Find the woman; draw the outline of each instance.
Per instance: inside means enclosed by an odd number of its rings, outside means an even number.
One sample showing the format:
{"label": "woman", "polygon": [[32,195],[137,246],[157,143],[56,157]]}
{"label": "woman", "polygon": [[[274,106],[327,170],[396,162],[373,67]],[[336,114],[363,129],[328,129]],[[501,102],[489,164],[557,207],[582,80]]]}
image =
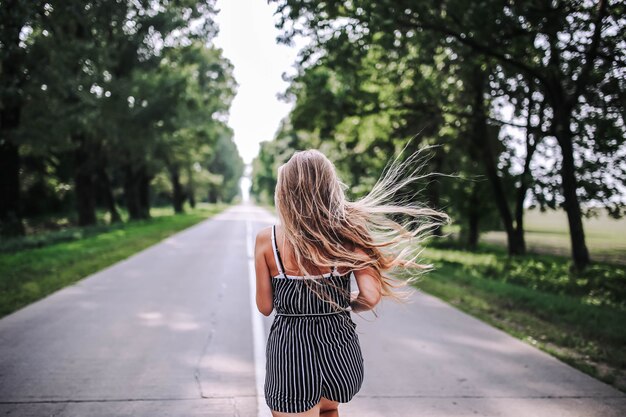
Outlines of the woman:
{"label": "woman", "polygon": [[[338,404],[350,401],[361,387],[364,375],[363,360],[357,334],[350,313],[373,309],[385,295],[401,299],[408,293],[400,293],[392,288],[406,285],[406,281],[393,281],[388,272],[404,270],[410,266],[420,271],[431,267],[415,262],[418,251],[417,241],[430,229],[448,221],[446,214],[405,202],[393,203],[405,187],[418,178],[416,169],[402,179],[405,169],[416,162],[416,153],[402,163],[395,160],[367,196],[355,202],[347,200],[332,163],[318,150],[295,152],[290,160],[279,168],[275,196],[275,203],[280,224],[261,230],[256,238],[255,259],[257,291],[256,300],[259,311],[267,316],[275,309],[276,315],[268,336],[265,390],[265,399],[274,416],[338,416]],[[351,297],[350,278],[353,273],[358,287],[358,296]],[[396,217],[403,217],[401,224]]]}

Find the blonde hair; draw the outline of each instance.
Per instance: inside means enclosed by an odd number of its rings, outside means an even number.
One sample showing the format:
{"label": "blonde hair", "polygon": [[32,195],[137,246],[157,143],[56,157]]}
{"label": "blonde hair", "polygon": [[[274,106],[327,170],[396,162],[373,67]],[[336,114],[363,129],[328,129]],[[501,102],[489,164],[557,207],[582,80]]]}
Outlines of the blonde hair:
{"label": "blonde hair", "polygon": [[290,244],[297,263],[306,275],[311,275],[311,269],[335,268],[352,271],[371,267],[380,285],[381,295],[401,300],[407,298],[408,292],[396,290],[419,278],[421,273],[431,269],[432,265],[419,263],[418,258],[422,249],[420,243],[430,235],[433,229],[451,221],[446,214],[427,207],[416,201],[414,196],[406,193],[406,187],[429,175],[418,175],[427,160],[422,149],[401,161],[399,155],[388,163],[383,173],[369,193],[356,201],[349,201],[343,192],[347,187],[337,177],[335,166],[324,154],[317,150],[298,151],[286,163],[279,167],[275,196],[275,204],[284,235]]}

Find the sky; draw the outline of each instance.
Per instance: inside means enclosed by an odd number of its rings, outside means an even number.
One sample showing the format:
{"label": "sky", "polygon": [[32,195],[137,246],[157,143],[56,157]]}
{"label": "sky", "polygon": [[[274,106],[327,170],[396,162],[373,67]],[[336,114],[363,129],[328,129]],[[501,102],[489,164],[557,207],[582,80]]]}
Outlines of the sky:
{"label": "sky", "polygon": [[277,94],[283,92],[289,85],[281,79],[282,72],[294,73],[292,66],[296,59],[298,46],[277,45],[276,38],[280,31],[273,26],[276,19],[273,15],[274,5],[268,5],[266,0],[217,0],[217,7],[220,11],[217,15],[216,20],[220,31],[214,42],[216,46],[223,49],[223,54],[234,66],[234,76],[239,86],[232,104],[228,124],[234,131],[234,140],[245,163],[250,163],[257,154],[260,142],[273,139],[281,121],[290,111],[294,104],[278,100]]}

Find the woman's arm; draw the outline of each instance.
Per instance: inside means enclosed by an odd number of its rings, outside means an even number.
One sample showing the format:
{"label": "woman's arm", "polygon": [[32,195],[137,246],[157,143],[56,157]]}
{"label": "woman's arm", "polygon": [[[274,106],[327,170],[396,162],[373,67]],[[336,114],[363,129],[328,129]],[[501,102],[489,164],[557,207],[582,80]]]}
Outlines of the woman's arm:
{"label": "woman's arm", "polygon": [[273,309],[273,297],[270,273],[265,255],[271,248],[271,226],[260,231],[256,236],[255,249],[255,261],[256,283],[256,302],[258,310],[265,316],[269,316]]}
{"label": "woman's arm", "polygon": [[376,277],[376,271],[371,267],[354,271],[355,276],[359,290],[358,296],[352,300],[350,304],[353,311],[357,312],[371,310],[380,302],[382,296],[381,291],[382,287],[380,282]]}

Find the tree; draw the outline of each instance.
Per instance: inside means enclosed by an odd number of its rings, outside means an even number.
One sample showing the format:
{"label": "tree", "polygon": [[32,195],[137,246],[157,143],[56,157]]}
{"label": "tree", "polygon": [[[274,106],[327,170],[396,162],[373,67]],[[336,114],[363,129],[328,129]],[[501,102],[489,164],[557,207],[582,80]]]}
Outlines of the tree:
{"label": "tree", "polygon": [[[223,135],[228,111],[236,86],[232,73],[232,66],[210,42],[216,34],[214,0],[150,1],[53,1],[44,2],[5,2],[1,8],[0,43],[2,78],[0,82],[0,110],[3,114],[0,129],[0,157],[2,177],[0,212],[0,233],[7,235],[23,233],[21,206],[35,207],[21,195],[20,177],[30,179],[26,187],[31,187],[35,169],[38,181],[36,186],[60,189],[54,196],[73,197],[79,225],[96,223],[96,204],[105,204],[112,221],[121,219],[116,207],[115,186],[123,189],[123,201],[132,219],[149,218],[150,184],[159,171],[167,168],[177,189],[175,205],[180,206],[183,196],[191,191],[192,173],[198,167],[205,169],[207,159],[217,156],[213,148]],[[29,163],[26,170],[20,165],[23,157]],[[25,195],[31,198],[33,186]]]}
{"label": "tree", "polygon": [[44,11],[44,2],[40,1],[26,2],[15,0],[6,0],[0,7],[0,79],[0,236],[14,236],[24,234],[24,227],[22,221],[19,174],[20,165],[19,144],[16,139],[16,129],[20,126],[23,101],[22,91],[29,78],[29,71],[33,69],[32,62],[29,62],[29,53],[32,43],[23,40],[24,34],[36,26]]}
{"label": "tree", "polygon": [[214,147],[214,153],[208,158],[207,163],[208,171],[217,177],[213,183],[208,186],[209,202],[231,202],[239,193],[239,180],[243,174],[244,166],[243,161],[238,152],[233,139],[232,131],[228,128],[218,139]]}
{"label": "tree", "polygon": [[[615,215],[623,215],[623,202],[618,195],[624,184],[624,166],[620,162],[623,152],[624,127],[622,97],[623,85],[621,76],[625,58],[623,43],[623,3],[602,0],[596,3],[578,1],[536,2],[469,2],[462,0],[445,1],[436,3],[400,1],[351,1],[305,2],[294,0],[276,0],[281,18],[277,26],[284,30],[283,41],[288,42],[296,33],[311,36],[314,40],[301,57],[314,56],[314,51],[325,51],[327,42],[343,30],[349,30],[356,48],[372,45],[379,34],[386,34],[394,39],[388,49],[402,51],[407,43],[419,41],[423,33],[457,53],[467,48],[480,56],[497,64],[497,70],[505,79],[512,80],[521,74],[544,101],[542,131],[556,139],[560,153],[559,169],[561,201],[568,215],[574,265],[581,270],[589,261],[582,225],[580,198],[602,202]],[[583,163],[575,155],[594,154],[596,162],[610,160],[611,162],[584,164],[586,169],[592,169],[597,175],[582,172]],[[607,173],[606,166],[613,168]]]}

